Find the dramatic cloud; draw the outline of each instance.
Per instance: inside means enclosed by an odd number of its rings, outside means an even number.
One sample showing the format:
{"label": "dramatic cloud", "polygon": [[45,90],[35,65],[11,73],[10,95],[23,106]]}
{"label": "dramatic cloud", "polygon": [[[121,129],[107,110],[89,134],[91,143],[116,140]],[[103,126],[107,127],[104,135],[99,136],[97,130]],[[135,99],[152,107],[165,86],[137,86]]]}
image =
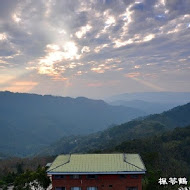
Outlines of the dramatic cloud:
{"label": "dramatic cloud", "polygon": [[69,1],[65,0],[1,0],[0,13],[0,90],[7,90],[23,92],[46,93],[67,96],[77,96],[81,95],[91,97],[103,97],[108,95],[126,92],[145,91],[190,91],[189,80],[190,82],[190,55],[189,51],[190,37],[190,0],[184,0],[88,0],[73,0]]}

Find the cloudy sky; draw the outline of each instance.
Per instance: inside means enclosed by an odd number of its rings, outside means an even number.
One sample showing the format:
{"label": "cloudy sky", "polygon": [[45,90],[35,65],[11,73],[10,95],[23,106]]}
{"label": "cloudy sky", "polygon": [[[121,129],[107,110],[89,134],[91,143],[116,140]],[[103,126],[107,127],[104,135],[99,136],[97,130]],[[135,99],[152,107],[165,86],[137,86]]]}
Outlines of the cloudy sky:
{"label": "cloudy sky", "polygon": [[190,0],[73,0],[0,0],[0,90],[7,90],[15,92],[21,92],[67,96],[84,96],[92,98],[100,98],[116,94],[130,92],[165,91],[190,91]]}

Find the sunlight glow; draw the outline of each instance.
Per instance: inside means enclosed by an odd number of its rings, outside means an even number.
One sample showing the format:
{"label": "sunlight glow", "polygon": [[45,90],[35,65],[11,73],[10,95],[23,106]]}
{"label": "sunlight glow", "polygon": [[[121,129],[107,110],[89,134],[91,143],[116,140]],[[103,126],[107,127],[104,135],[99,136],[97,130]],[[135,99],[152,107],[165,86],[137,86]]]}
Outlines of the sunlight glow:
{"label": "sunlight glow", "polygon": [[114,17],[113,16],[109,16],[105,23],[107,27],[111,26],[111,25],[116,23],[114,22],[116,22]]}
{"label": "sunlight glow", "polygon": [[135,43],[135,44],[140,43],[146,42],[150,41],[155,38],[155,35],[154,34],[150,34],[144,37],[140,36],[141,35],[136,35],[132,38],[129,39],[125,41],[123,41],[119,39],[118,39],[112,42],[115,44],[114,47],[115,48],[123,47],[124,46]]}
{"label": "sunlight glow", "polygon": [[75,34],[77,38],[81,38],[88,32],[92,29],[92,26],[88,25],[87,25],[83,27],[82,26],[80,30],[75,33]]}
{"label": "sunlight glow", "polygon": [[62,46],[63,50],[62,52],[61,47],[55,44],[47,44],[45,52],[49,53],[46,56],[39,59],[39,64],[44,65],[52,65],[57,62],[59,62],[65,59],[69,59],[71,60],[75,58],[78,59],[80,58],[80,55],[77,54],[78,50],[78,49],[75,43],[73,42],[67,42],[63,47]]}
{"label": "sunlight glow", "polygon": [[99,53],[103,48],[108,47],[108,44],[104,44],[102,45],[98,46],[93,50],[97,53]]}
{"label": "sunlight glow", "polygon": [[146,36],[145,36],[143,40],[145,42],[152,40],[154,37],[155,39],[155,35],[154,34],[150,34]]}
{"label": "sunlight glow", "polygon": [[90,48],[88,46],[84,46],[81,51],[81,53],[85,53],[86,51],[86,53],[90,52]]}
{"label": "sunlight glow", "polygon": [[22,20],[21,19],[18,15],[19,14],[13,14],[13,16],[12,17],[15,22],[18,23]]}
{"label": "sunlight glow", "polygon": [[14,81],[16,82],[13,82],[10,84],[11,85],[7,87],[3,90],[6,90],[14,92],[28,92],[34,88],[34,87],[38,85],[38,84],[37,82],[29,81]]}
{"label": "sunlight glow", "polygon": [[144,85],[156,90],[160,91],[164,91],[164,89],[156,85],[144,80],[134,77],[131,79],[133,79]]}
{"label": "sunlight glow", "polygon": [[59,30],[58,33],[61,34],[67,34],[67,32],[66,31],[62,29],[63,30]]}
{"label": "sunlight glow", "polygon": [[134,73],[129,73],[125,74],[125,77],[130,78],[134,78],[140,76],[140,73],[138,72],[132,72]]}
{"label": "sunlight glow", "polygon": [[163,4],[165,6],[166,5],[165,0],[160,0],[161,4]]}
{"label": "sunlight glow", "polygon": [[80,59],[80,55],[76,54],[78,53],[78,48],[74,42],[67,42],[63,47],[65,51],[64,53],[64,57],[67,59],[72,59],[77,58],[75,59]]}
{"label": "sunlight glow", "polygon": [[6,74],[2,74],[1,72],[0,79],[0,84],[2,84],[6,83],[15,78],[15,76],[13,76]]}
{"label": "sunlight glow", "polygon": [[105,71],[100,67],[96,67],[98,68],[92,68],[91,71],[93,71],[97,73],[104,73]]}
{"label": "sunlight glow", "polygon": [[138,78],[136,77],[140,77],[141,74],[139,72],[135,72],[133,73],[129,73],[125,74],[125,77],[130,78],[142,84],[155,90],[161,91],[165,90],[164,89],[156,85],[151,83],[151,82],[143,80],[142,78]]}
{"label": "sunlight glow", "polygon": [[42,57],[37,60],[39,65],[37,68],[39,74],[45,74],[52,77],[53,79],[58,80],[66,80],[66,78],[65,77],[61,77],[61,73],[64,73],[67,68],[72,69],[76,67],[76,64],[73,62],[67,66],[59,65],[59,66],[57,65],[61,63],[65,60],[67,60],[80,59],[81,55],[78,54],[78,48],[74,42],[70,41],[68,42],[67,42],[61,47],[60,45],[54,44],[48,44],[45,51],[47,54],[43,57]]}
{"label": "sunlight glow", "polygon": [[6,33],[0,33],[0,42],[2,40],[6,40],[7,38],[7,37]]}
{"label": "sunlight glow", "polygon": [[49,44],[45,47],[47,48],[46,52],[48,52],[48,50],[51,51],[53,50],[56,51],[60,50],[60,47],[58,45],[54,44]]}

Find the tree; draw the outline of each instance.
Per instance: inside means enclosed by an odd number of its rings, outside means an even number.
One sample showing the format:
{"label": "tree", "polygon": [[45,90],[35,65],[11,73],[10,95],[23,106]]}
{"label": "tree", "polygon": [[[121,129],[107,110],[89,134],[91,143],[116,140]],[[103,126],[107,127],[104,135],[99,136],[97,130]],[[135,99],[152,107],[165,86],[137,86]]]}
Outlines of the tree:
{"label": "tree", "polygon": [[14,190],[31,190],[32,188],[37,190],[40,189],[45,189],[49,186],[50,182],[50,180],[47,176],[45,168],[39,167],[36,171],[32,172],[34,171],[27,170],[22,174],[18,176],[15,180],[14,186]]}

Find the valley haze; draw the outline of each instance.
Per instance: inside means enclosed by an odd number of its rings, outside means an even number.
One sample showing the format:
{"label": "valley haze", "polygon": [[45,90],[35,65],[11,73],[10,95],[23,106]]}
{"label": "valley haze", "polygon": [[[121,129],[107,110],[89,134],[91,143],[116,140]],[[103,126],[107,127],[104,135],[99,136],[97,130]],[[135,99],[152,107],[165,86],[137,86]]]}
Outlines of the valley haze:
{"label": "valley haze", "polygon": [[[0,153],[15,156],[31,156],[38,153],[43,148],[57,141],[63,137],[67,139],[71,136],[84,135],[95,133],[99,131],[103,131],[111,127],[151,114],[160,113],[182,104],[189,102],[190,98],[190,93],[175,93],[169,92],[165,93],[163,92],[157,93],[147,92],[143,97],[141,93],[119,95],[113,97],[121,99],[120,101],[112,102],[111,105],[101,100],[95,100],[82,97],[73,98],[47,95],[42,95],[22,93],[14,93],[6,91],[0,93]],[[150,100],[156,100],[157,102],[149,102],[144,99],[145,95],[149,97]],[[137,98],[141,100],[134,100]],[[64,146],[67,150],[69,148]]]}

